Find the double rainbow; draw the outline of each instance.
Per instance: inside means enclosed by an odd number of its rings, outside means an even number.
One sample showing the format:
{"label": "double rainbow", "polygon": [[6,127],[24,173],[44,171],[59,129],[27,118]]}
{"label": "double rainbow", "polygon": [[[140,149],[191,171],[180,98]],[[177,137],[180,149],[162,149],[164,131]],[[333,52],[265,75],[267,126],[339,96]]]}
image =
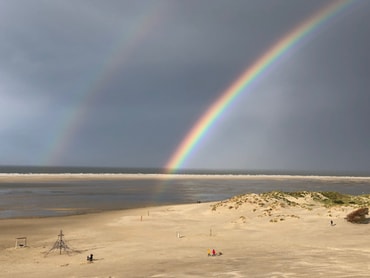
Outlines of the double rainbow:
{"label": "double rainbow", "polygon": [[216,100],[190,130],[177,148],[165,167],[168,172],[174,172],[180,168],[191,153],[194,148],[201,140],[207,132],[215,123],[229,105],[255,81],[258,77],[272,66],[279,58],[290,50],[300,42],[304,38],[311,34],[354,2],[356,0],[337,0],[324,7],[304,21],[284,36],[275,44],[271,47],[236,79],[227,90],[222,93],[220,97]]}

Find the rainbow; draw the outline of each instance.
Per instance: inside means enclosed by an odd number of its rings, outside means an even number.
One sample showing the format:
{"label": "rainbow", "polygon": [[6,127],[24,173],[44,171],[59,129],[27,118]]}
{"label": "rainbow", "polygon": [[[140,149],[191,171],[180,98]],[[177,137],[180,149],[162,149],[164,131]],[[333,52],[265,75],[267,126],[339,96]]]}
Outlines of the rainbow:
{"label": "rainbow", "polygon": [[163,4],[151,3],[141,14],[137,15],[130,28],[122,28],[122,34],[114,44],[100,63],[89,76],[89,80],[76,89],[74,99],[61,116],[59,124],[55,126],[53,135],[45,149],[45,154],[43,155],[41,165],[57,165],[64,159],[64,155],[70,147],[76,135],[83,126],[84,123],[89,116],[90,111],[97,99],[102,93],[111,80],[117,73],[117,69],[125,65],[135,51],[138,45],[144,43],[148,35],[152,32],[154,28],[160,24],[168,10],[168,5]]}
{"label": "rainbow", "polygon": [[194,125],[181,142],[169,160],[165,167],[168,173],[172,173],[179,169],[190,155],[196,146],[223,113],[228,106],[242,93],[246,91],[254,81],[270,68],[276,61],[309,35],[349,6],[356,0],[338,0],[332,2],[318,11],[300,24],[284,36],[273,45],[235,80],[208,109]]}

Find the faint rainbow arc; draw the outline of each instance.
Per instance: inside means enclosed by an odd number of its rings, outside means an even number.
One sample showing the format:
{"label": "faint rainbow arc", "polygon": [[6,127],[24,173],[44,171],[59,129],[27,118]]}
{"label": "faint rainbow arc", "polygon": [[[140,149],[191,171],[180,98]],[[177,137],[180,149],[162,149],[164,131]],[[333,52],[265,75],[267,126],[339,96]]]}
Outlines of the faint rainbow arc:
{"label": "faint rainbow arc", "polygon": [[152,4],[140,15],[139,15],[130,28],[122,29],[122,33],[120,37],[107,54],[104,61],[91,73],[91,80],[76,90],[75,99],[70,106],[68,106],[56,128],[53,137],[49,140],[49,144],[46,146],[44,154],[41,158],[41,164],[52,165],[58,165],[64,153],[68,153],[66,150],[70,147],[71,143],[82,127],[88,117],[88,114],[94,101],[98,96],[102,95],[106,86],[117,71],[120,66],[124,66],[127,60],[131,59],[131,55],[136,51],[136,47],[145,41],[146,37],[156,26],[160,25],[169,8],[163,4]]}
{"label": "faint rainbow arc", "polygon": [[277,61],[282,55],[286,53],[305,37],[310,34],[323,24],[350,5],[354,0],[343,0],[339,1],[335,1],[324,7],[304,21],[295,28],[280,39],[277,43],[273,45],[235,80],[208,109],[194,125],[181,142],[167,163],[165,168],[169,173],[174,172],[179,168],[189,156],[194,148],[201,140],[227,107],[263,73]]}

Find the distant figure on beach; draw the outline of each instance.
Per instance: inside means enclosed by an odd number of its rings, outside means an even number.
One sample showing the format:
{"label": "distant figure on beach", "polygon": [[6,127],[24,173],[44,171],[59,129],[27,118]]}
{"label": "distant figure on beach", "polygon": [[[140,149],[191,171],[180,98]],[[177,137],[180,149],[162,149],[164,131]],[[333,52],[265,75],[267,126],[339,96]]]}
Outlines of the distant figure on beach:
{"label": "distant figure on beach", "polygon": [[209,249],[207,250],[208,256],[211,256],[211,250]]}
{"label": "distant figure on beach", "polygon": [[330,221],[331,225],[331,226],[335,226],[334,222],[333,221],[333,220]]}
{"label": "distant figure on beach", "polygon": [[90,256],[87,256],[87,260],[91,262],[93,261],[93,254],[90,254]]}
{"label": "distant figure on beach", "polygon": [[214,248],[212,251],[212,256],[216,256],[216,252]]}

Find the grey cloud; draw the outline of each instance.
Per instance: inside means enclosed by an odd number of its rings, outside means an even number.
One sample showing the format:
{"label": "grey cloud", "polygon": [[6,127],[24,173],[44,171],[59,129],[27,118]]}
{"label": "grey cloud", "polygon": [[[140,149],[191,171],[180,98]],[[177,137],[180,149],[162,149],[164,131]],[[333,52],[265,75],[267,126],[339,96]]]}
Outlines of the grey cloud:
{"label": "grey cloud", "polygon": [[[0,134],[3,143],[1,164],[37,164],[46,161],[50,164],[137,167],[162,167],[185,135],[211,104],[234,80],[275,42],[299,23],[330,1],[261,0],[251,1],[93,1],[65,1],[20,0],[0,2],[0,52],[1,112],[3,128]],[[308,170],[327,169],[362,170],[369,161],[367,118],[369,58],[368,17],[370,7],[366,1],[359,1],[287,55],[235,102],[218,121],[184,166],[191,168],[293,169]],[[61,140],[66,139],[63,151],[48,159],[40,155],[51,152],[55,141]],[[63,129],[72,133],[69,137],[62,133]]]}

